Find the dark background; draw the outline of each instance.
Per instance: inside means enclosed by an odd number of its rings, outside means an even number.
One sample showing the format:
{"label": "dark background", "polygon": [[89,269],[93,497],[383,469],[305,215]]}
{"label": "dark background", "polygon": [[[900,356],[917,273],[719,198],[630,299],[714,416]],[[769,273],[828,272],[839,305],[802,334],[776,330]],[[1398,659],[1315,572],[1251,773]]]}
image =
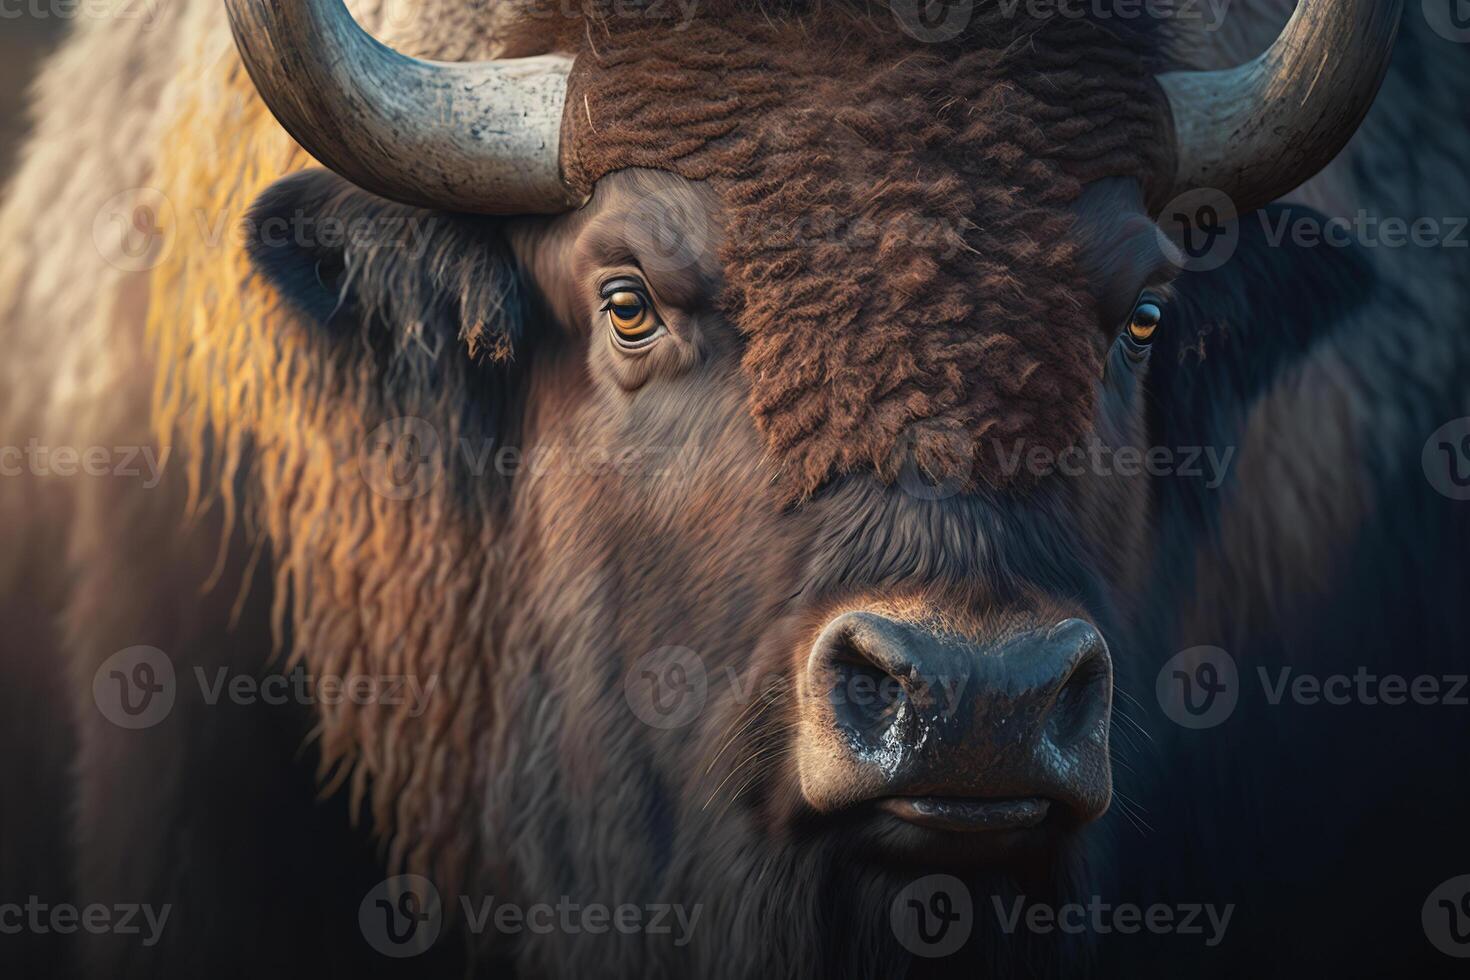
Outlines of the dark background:
{"label": "dark background", "polygon": [[0,185],[8,175],[27,126],[24,110],[31,82],[42,58],[53,48],[67,26],[65,21],[55,17],[37,18],[28,13],[16,17],[6,16],[0,23]]}

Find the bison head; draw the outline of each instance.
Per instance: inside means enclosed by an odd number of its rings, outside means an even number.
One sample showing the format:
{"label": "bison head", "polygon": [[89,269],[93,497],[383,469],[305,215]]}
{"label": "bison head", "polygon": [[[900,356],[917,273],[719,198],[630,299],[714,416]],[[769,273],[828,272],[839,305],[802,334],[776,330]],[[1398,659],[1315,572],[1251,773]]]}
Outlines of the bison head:
{"label": "bison head", "polygon": [[[439,694],[422,717],[379,706],[337,705],[322,720],[326,758],[351,774],[399,858],[451,889],[540,897],[569,893],[704,904],[711,934],[780,934],[741,949],[752,963],[832,955],[839,943],[821,923],[848,922],[847,953],[871,964],[900,869],[962,869],[998,892],[1020,877],[1050,888],[1078,873],[1111,795],[1113,693],[1125,683],[1149,493],[1139,467],[1090,465],[1144,447],[1149,340],[1167,325],[1172,247],[1153,221],[1166,201],[1205,186],[1250,209],[1303,181],[1335,154],[1366,110],[1387,60],[1362,23],[1396,21],[1397,3],[1307,1],[1266,56],[1233,72],[1159,75],[1158,39],[1069,18],[1032,19],[990,7],[942,43],[923,43],[875,10],[708,11],[682,31],[649,17],[581,18],[534,57],[458,65],[407,59],[366,36],[338,0],[227,3],[254,84],[287,131],[328,168],[287,176],[254,202],[251,243],[253,315],[246,337],[190,346],[189,357],[230,373],[229,396],[210,409],[231,467],[247,454],[278,575],[278,618],[297,655],[350,671],[432,673]],[[543,964],[574,949],[593,967],[606,949],[569,943],[524,953]],[[350,231],[333,239],[270,234],[303,222]]]}

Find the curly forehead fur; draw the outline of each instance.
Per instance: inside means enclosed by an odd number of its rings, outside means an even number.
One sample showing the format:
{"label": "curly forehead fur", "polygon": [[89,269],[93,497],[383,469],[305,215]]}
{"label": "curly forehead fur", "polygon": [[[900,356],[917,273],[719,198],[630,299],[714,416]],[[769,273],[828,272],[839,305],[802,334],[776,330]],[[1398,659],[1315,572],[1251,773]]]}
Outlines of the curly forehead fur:
{"label": "curly forehead fur", "polygon": [[1160,105],[1138,40],[1113,36],[1096,23],[1063,16],[1029,21],[1020,11],[987,4],[976,9],[964,33],[945,44],[924,43],[907,34],[888,10],[815,9],[780,17],[738,6],[702,11],[692,23],[674,27],[656,17],[610,17],[588,25],[564,124],[564,169],[585,190],[608,172],[632,166],[666,169],[716,186],[725,212],[726,309],[746,337],[752,412],[793,496],[808,495],[836,473],[872,468],[889,477],[909,459],[932,475],[1003,486],[1009,482],[990,446],[1065,448],[1087,432],[1101,359],[1101,325],[1067,238],[1070,204],[1086,182],[1111,175],[1145,179],[1158,165]]}
{"label": "curly forehead fur", "polygon": [[[569,178],[585,187],[616,168],[653,167],[712,182],[725,209],[725,262],[729,313],[745,334],[754,415],[797,498],[840,470],[891,466],[895,443],[911,434],[930,471],[981,461],[977,439],[1067,440],[1087,427],[1100,333],[1067,244],[1068,203],[1092,177],[1143,174],[1154,138],[1148,75],[1125,45],[1085,22],[1025,24],[977,16],[969,35],[946,47],[908,41],[887,14],[720,12],[703,8],[687,28],[637,17],[578,19],[556,43],[576,54],[564,147]],[[283,327],[290,316],[241,248],[180,241],[151,273],[149,319],[158,362],[155,422],[171,444],[190,446],[196,494],[213,484],[234,516],[236,477],[249,472],[259,491],[241,518],[269,542],[278,633],[318,673],[437,676],[444,692],[422,716],[388,703],[322,708],[318,740],[325,769],[346,780],[393,844],[393,862],[431,871],[446,890],[473,863],[476,819],[490,790],[481,766],[504,710],[481,645],[502,634],[507,570],[490,560],[504,533],[494,487],[474,481],[474,501],[453,500],[447,478],[408,508],[370,492],[359,466],[363,435],[390,417],[434,419],[447,446],[488,437],[470,405],[486,385],[467,352],[506,353],[488,322],[512,299],[510,264],[495,255],[465,260],[467,226],[440,215],[420,266],[409,269],[365,257],[356,272],[394,284],[359,296],[395,327],[389,382],[372,349]],[[151,179],[183,209],[243,217],[282,176],[313,166],[257,99],[215,8],[198,7],[197,37]],[[392,24],[377,0],[351,4],[365,26],[414,55],[452,60],[532,53],[553,40],[506,32],[485,3],[433,8],[422,23]],[[450,306],[462,351],[431,328]]]}

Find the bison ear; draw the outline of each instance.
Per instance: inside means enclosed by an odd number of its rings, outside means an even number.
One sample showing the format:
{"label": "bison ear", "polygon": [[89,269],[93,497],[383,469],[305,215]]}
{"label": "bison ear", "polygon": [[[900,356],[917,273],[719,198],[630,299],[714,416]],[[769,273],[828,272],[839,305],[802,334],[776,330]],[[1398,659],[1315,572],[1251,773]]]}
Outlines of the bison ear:
{"label": "bison ear", "polygon": [[452,337],[467,345],[473,354],[499,360],[509,359],[519,342],[525,313],[514,265],[494,220],[422,210],[381,199],[324,170],[309,170],[286,177],[267,189],[253,205],[246,220],[248,250],[255,269],[275,287],[283,301],[329,331],[348,333],[365,329],[375,334],[434,341]]}

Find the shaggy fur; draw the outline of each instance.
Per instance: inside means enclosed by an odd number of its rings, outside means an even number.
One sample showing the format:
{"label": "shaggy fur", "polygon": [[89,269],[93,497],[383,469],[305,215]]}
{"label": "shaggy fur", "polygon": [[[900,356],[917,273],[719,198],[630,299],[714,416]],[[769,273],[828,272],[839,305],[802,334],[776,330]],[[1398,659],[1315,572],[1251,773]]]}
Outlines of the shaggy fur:
{"label": "shaggy fur", "polygon": [[[977,18],[976,34],[943,55],[918,47],[885,51],[898,33],[845,12],[826,11],[775,23],[748,13],[697,22],[684,33],[631,21],[589,22],[570,101],[591,114],[568,112],[568,171],[585,186],[611,169],[648,164],[715,181],[728,212],[725,265],[734,320],[750,340],[745,360],[754,414],[780,470],[785,500],[808,494],[836,472],[863,467],[894,473],[896,439],[908,436],[921,466],[945,476],[976,471],[999,484],[994,446],[1069,444],[1089,428],[1104,335],[1063,236],[1083,177],[1142,173],[1155,132],[1145,73],[1115,39],[1072,21],[1050,22],[1045,45],[1012,22]],[[242,456],[253,447],[275,559],[277,631],[295,628],[294,658],[309,657],[319,672],[443,674],[459,697],[440,714],[413,719],[389,706],[345,704],[322,720],[323,764],[353,778],[355,799],[370,798],[378,826],[412,828],[393,853],[453,884],[473,849],[465,817],[482,797],[474,747],[489,696],[468,645],[490,629],[499,568],[477,558],[499,543],[493,487],[465,481],[482,499],[463,510],[434,492],[410,509],[369,492],[357,477],[357,443],[382,420],[405,416],[452,419],[444,443],[482,436],[477,415],[463,410],[478,383],[470,361],[436,355],[485,331],[443,316],[439,296],[413,287],[391,311],[398,383],[379,389],[379,359],[322,358],[320,340],[279,326],[277,293],[249,273],[246,255],[177,246],[153,276],[151,322],[161,364],[157,424],[199,446],[213,433],[227,490]],[[212,134],[205,153],[181,137],[161,162],[160,185],[199,193],[198,206],[243,216],[273,179],[308,162],[270,119],[234,58],[215,62],[176,121],[176,132]],[[831,244],[792,241],[781,228],[809,211]],[[453,295],[475,281],[437,260],[432,285]],[[946,231],[939,241],[908,242],[915,213]],[[878,229],[879,241],[851,238],[855,217]],[[418,744],[442,744],[431,766],[416,757]],[[364,252],[356,278],[382,283]],[[466,564],[484,570],[472,579],[454,579]],[[353,561],[368,545],[381,560]],[[433,246],[450,262],[454,245]]]}
{"label": "shaggy fur", "polygon": [[965,33],[947,45],[924,44],[903,33],[888,10],[817,9],[764,17],[725,3],[705,12],[685,31],[618,17],[591,24],[571,86],[563,162],[575,186],[586,189],[608,172],[630,166],[654,167],[715,184],[725,209],[726,311],[749,340],[744,365],[753,392],[751,410],[793,496],[808,496],[833,475],[867,468],[893,477],[906,446],[930,474],[1002,486],[1012,481],[993,464],[992,446],[1024,443],[1058,450],[1077,441],[1093,424],[1090,384],[1100,371],[1103,325],[1067,243],[1068,207],[1085,183],[1114,175],[1147,181],[1164,155],[1163,111],[1141,47],[1086,21],[1054,17],[1038,21],[979,4]]}
{"label": "shaggy fur", "polygon": [[[767,103],[753,62],[738,114],[694,118],[677,166],[709,166],[729,213],[730,310],[749,352],[836,373],[742,279],[745,257],[783,304],[828,303],[876,360],[854,384],[903,368],[904,385],[862,390],[888,408],[882,419],[801,391],[766,401],[781,377],[719,359],[632,398],[589,379],[584,342],[557,334],[521,292],[495,223],[440,219],[419,258],[366,248],[255,261],[229,229],[299,198],[320,214],[405,214],[318,176],[277,181],[312,164],[267,115],[234,58],[215,1],[167,5],[153,35],[93,22],[51,68],[43,92],[44,124],[0,221],[8,252],[46,261],[7,265],[0,287],[7,345],[0,405],[8,439],[107,445],[156,441],[177,448],[166,494],[138,493],[118,482],[0,482],[0,509],[21,543],[0,567],[8,620],[3,713],[18,742],[46,747],[42,778],[0,784],[0,884],[25,889],[75,879],[84,898],[177,901],[180,927],[156,953],[173,971],[98,959],[97,975],[199,976],[225,962],[248,975],[353,971],[342,951],[362,947],[354,907],[383,866],[326,860],[356,818],[387,844],[387,865],[429,873],[447,900],[462,888],[518,900],[705,901],[704,929],[682,960],[654,937],[487,937],[480,964],[494,976],[502,955],[526,975],[920,975],[925,967],[896,947],[885,915],[904,874],[856,862],[843,835],[769,819],[801,809],[781,757],[790,705],[758,699],[747,713],[722,680],[696,730],[656,733],[626,712],[618,686],[651,637],[698,642],[715,678],[778,677],[834,605],[926,591],[972,613],[1017,582],[1080,598],[1108,632],[1119,667],[1120,736],[1126,799],[1039,884],[970,880],[984,918],[992,894],[1141,896],[1174,902],[1234,898],[1219,882],[1249,876],[1229,956],[1181,944],[1169,972],[1226,975],[1266,967],[1404,965],[1423,945],[1417,903],[1470,856],[1445,828],[1465,811],[1439,791],[1464,756],[1460,714],[1441,710],[1433,750],[1406,757],[1429,726],[1405,713],[1388,739],[1376,714],[1181,733],[1148,708],[1156,667],[1181,646],[1221,639],[1244,657],[1427,670],[1462,647],[1448,618],[1466,585],[1452,550],[1466,537],[1418,472],[1418,440],[1462,407],[1463,364],[1432,317],[1413,335],[1399,295],[1356,295],[1366,267],[1321,250],[1295,263],[1257,240],[1228,272],[1183,283],[1157,379],[1114,373],[1098,396],[1098,328],[1060,240],[1024,243],[1010,206],[1051,231],[1083,178],[1093,117],[1124,129],[1132,58],[1092,67],[1095,27],[1051,25],[1055,46],[978,37],[946,49],[883,47],[850,12],[690,29],[710,44],[744,31],[764,40],[803,114]],[[1034,339],[1035,379],[1082,379],[1088,403],[1021,413],[1060,421],[1045,440],[1090,423],[1112,442],[1233,443],[1236,430],[1188,427],[1204,401],[1241,415],[1269,388],[1272,398],[1250,432],[1252,486],[1207,497],[1194,486],[1039,487],[1022,501],[988,491],[928,508],[867,478],[896,430],[929,414],[968,447],[987,395],[941,355],[985,378],[986,358],[951,321],[887,327],[856,300],[893,284],[895,268],[936,290],[908,300],[932,311],[973,300],[956,270],[983,267],[999,287],[1042,288],[1060,307],[995,330]],[[272,624],[277,651],[321,673],[437,675],[440,694],[421,718],[386,703],[319,708],[304,748],[292,717],[184,705],[147,740],[120,733],[92,709],[89,681],[97,662],[124,643],[156,642],[192,665],[266,670]],[[513,487],[464,472],[456,453],[443,480],[408,504],[372,492],[362,436],[404,414],[430,419],[444,442],[696,445],[706,466],[682,480],[527,477]],[[820,249],[844,298],[802,294],[809,267],[773,268],[755,206],[902,211],[915,190],[887,165],[873,118],[942,194],[916,208],[962,227],[969,259],[878,263],[871,248]],[[627,46],[625,29],[587,22],[568,34],[589,142],[581,176],[616,164],[617,107],[641,97],[617,75],[702,91],[697,44]],[[128,275],[99,260],[91,222],[110,193],[143,182],[167,191],[176,212],[170,249],[156,268]],[[489,39],[485,3],[431,4],[405,25],[368,2],[351,4],[369,29],[418,56],[462,58],[539,50],[527,39]],[[1081,945],[981,933],[960,958],[929,965],[974,976],[1069,975]],[[1293,591],[1259,594],[1256,571],[1278,553],[1319,573],[1338,601],[1325,613]],[[1360,871],[1382,861],[1385,827],[1415,827],[1422,838],[1387,908]],[[931,91],[939,56],[974,62],[1015,117],[950,78],[951,96],[898,98],[897,77]],[[336,806],[279,808],[262,787],[319,763]],[[796,55],[801,25],[846,25],[806,52],[814,67],[839,43],[868,70],[832,85]],[[832,138],[831,186],[801,180],[781,137]],[[1381,471],[1401,502],[1388,522],[1365,492],[1316,521],[1315,495],[1371,483]],[[929,127],[975,128],[986,164],[936,149]],[[1322,545],[1376,509],[1378,520],[1342,569]],[[1379,809],[1323,812],[1323,801],[1366,798],[1380,773],[1398,774]],[[16,788],[44,796],[73,820],[16,819]],[[1310,899],[1329,926],[1315,945],[1284,941]],[[1291,304],[1305,275],[1338,290],[1340,303]],[[855,471],[801,508],[777,506],[844,468]],[[1161,973],[1159,945],[1141,936],[1137,968],[1106,975]],[[1378,109],[1427,129],[1417,100]],[[1097,170],[1126,172],[1147,134]],[[1318,843],[1329,822],[1361,861]],[[463,975],[422,959],[407,962],[407,975]],[[31,875],[36,854],[69,862],[50,877]],[[1146,386],[1154,432],[1131,425]],[[1326,873],[1351,903],[1320,903]],[[1114,854],[1119,881],[1088,880]],[[1290,467],[1305,442],[1325,463]],[[760,492],[784,464],[781,501]],[[1424,793],[1443,801],[1425,834]],[[664,50],[667,74],[643,59]]]}

